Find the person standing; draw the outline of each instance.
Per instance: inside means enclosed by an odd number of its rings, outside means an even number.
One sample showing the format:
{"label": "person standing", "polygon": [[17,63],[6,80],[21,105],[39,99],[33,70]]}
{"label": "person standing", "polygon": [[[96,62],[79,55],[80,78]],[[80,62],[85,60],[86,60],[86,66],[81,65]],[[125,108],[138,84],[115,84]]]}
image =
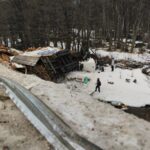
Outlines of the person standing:
{"label": "person standing", "polygon": [[97,80],[95,91],[96,93],[97,91],[97,89],[100,94],[100,90],[101,82],[99,78]]}
{"label": "person standing", "polygon": [[113,73],[114,69],[115,61],[113,57],[112,59],[111,66],[111,70]]}

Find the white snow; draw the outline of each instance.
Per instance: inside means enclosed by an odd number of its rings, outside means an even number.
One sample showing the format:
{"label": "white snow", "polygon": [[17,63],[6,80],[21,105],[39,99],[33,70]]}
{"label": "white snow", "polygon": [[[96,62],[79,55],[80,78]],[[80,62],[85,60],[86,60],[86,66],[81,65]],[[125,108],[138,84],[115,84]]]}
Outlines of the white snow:
{"label": "white snow", "polygon": [[22,54],[23,52],[19,50],[12,48],[10,48],[11,53],[12,52],[16,52],[18,54]]}
{"label": "white snow", "polygon": [[142,54],[125,53],[126,52],[111,52],[105,51],[101,49],[99,50],[96,51],[96,52],[99,57],[103,57],[108,56],[111,58],[114,58],[116,60],[129,60],[139,62],[146,63],[150,63],[150,54],[146,53]]}
{"label": "white snow", "polygon": [[[101,92],[100,94],[96,93],[95,95],[94,93],[94,98],[103,100],[108,101],[118,101],[130,106],[134,106],[138,107],[143,106],[150,104],[150,80],[147,76],[142,73],[141,69],[130,70],[118,69],[114,69],[116,70],[112,73],[110,67],[106,67],[104,72],[99,73],[99,71],[91,72],[92,73],[80,72],[76,72],[72,73],[67,77],[70,78],[83,78],[86,76],[90,78],[91,82],[84,89],[80,88],[85,92],[90,93],[95,90],[95,83],[98,77],[99,78],[100,78],[102,83]],[[144,53],[146,54],[135,54],[119,52],[110,52],[102,50],[95,51],[99,57],[103,57],[108,56],[115,59],[116,60],[125,60],[141,62],[146,63],[150,63],[150,54]],[[131,81],[126,83],[126,79]],[[137,83],[132,82],[136,79]],[[110,84],[110,83],[114,83],[115,84]]]}
{"label": "white snow", "polygon": [[25,66],[15,63],[12,63],[12,65],[19,69],[20,68],[25,68]]}
{"label": "white snow", "polygon": [[44,56],[50,56],[54,54],[55,54],[61,50],[57,48],[48,47],[44,47],[46,48],[41,48],[41,49],[29,52],[26,52],[21,55],[30,56],[39,56],[37,57]]}
{"label": "white snow", "polygon": [[[150,144],[149,140],[150,138],[150,125],[149,123],[134,116],[127,114],[122,111],[115,108],[107,104],[102,103],[94,99],[81,89],[81,87],[86,89],[90,88],[78,83],[76,86],[70,82],[63,84],[56,84],[52,82],[45,81],[33,75],[26,75],[10,70],[0,64],[0,74],[11,79],[16,81],[28,89],[48,105],[52,109],[74,130],[79,134],[96,144],[105,150],[122,150],[120,149],[129,150],[149,150]],[[93,90],[92,87],[94,88],[95,79],[92,79],[91,85],[91,90]],[[79,75],[87,74],[85,72],[81,73],[79,71]],[[102,88],[102,93],[104,87],[105,83],[103,83]],[[139,81],[140,85],[142,81]]]}
{"label": "white snow", "polygon": [[143,41],[135,41],[135,44],[144,44]]}
{"label": "white snow", "polygon": [[132,41],[132,39],[128,39],[124,38],[123,40],[124,44],[126,42],[131,43]]}
{"label": "white snow", "polygon": [[94,72],[96,67],[94,59],[91,58],[87,61],[80,62],[84,65],[83,70],[89,72]]}
{"label": "white snow", "polygon": [[[111,68],[110,67],[106,67],[104,72],[99,73],[99,71],[93,72],[95,73],[79,72],[74,72],[69,74],[71,75],[68,75],[68,78],[83,78],[86,76],[90,78],[91,80],[89,84],[86,87],[82,88],[82,84],[79,88],[88,94],[93,92],[95,89],[95,85],[98,77],[99,79],[100,77],[102,84],[101,89],[101,93],[96,93],[92,96],[94,96],[94,98],[103,100],[108,101],[118,101],[130,106],[137,106],[135,107],[145,106],[146,104],[150,104],[150,82],[149,84],[150,79],[142,73],[140,69],[132,70],[115,69],[115,71],[113,72],[111,72]],[[126,78],[130,80],[130,82],[126,82]],[[137,83],[132,82],[136,79],[137,81]],[[107,82],[112,82],[115,84],[110,84]]]}

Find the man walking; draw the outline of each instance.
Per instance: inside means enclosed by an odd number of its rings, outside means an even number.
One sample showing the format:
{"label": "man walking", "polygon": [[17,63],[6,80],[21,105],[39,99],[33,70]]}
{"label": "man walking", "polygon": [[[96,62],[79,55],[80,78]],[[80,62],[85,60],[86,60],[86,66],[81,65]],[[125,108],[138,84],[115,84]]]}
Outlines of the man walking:
{"label": "man walking", "polygon": [[95,91],[96,93],[97,91],[97,89],[100,94],[100,90],[101,82],[99,78],[97,80]]}

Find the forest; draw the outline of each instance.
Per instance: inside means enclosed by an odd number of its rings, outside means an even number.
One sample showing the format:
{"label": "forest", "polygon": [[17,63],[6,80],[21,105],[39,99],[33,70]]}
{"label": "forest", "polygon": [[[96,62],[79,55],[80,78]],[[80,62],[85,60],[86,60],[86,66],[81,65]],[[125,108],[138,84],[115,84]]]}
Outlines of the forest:
{"label": "forest", "polygon": [[[76,52],[88,50],[90,47],[103,46],[103,42],[106,41],[109,43],[109,49],[112,50],[112,47],[119,48],[123,51],[128,51],[127,44],[127,39],[130,38],[132,39],[132,45],[131,52],[135,45],[136,39],[143,40],[149,44],[150,38],[150,0],[0,0],[0,43],[8,46],[11,41],[11,47],[17,48],[22,50],[26,49],[30,47],[39,47],[48,46],[53,41],[55,48],[59,42],[64,50],[72,50]],[[126,42],[122,42],[125,38]]]}

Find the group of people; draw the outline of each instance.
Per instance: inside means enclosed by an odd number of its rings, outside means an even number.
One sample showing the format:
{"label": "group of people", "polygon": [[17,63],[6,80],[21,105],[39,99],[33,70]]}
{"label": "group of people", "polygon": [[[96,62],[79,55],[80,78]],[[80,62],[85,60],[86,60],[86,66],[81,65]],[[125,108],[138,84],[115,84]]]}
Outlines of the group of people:
{"label": "group of people", "polygon": [[[104,63],[101,61],[97,61],[96,65],[96,69],[94,70],[101,70],[99,71],[103,72],[105,71],[104,67]],[[113,57],[110,65],[111,66],[111,70],[113,73],[115,66],[115,61]]]}
{"label": "group of people", "polygon": [[[98,78],[96,84],[95,92],[99,91],[97,92],[101,93],[100,92],[101,83],[100,78]],[[112,58],[111,66],[111,70],[113,73],[115,66],[115,62],[114,58]],[[104,71],[104,67],[102,66],[97,67],[102,69],[100,69],[103,73]]]}

